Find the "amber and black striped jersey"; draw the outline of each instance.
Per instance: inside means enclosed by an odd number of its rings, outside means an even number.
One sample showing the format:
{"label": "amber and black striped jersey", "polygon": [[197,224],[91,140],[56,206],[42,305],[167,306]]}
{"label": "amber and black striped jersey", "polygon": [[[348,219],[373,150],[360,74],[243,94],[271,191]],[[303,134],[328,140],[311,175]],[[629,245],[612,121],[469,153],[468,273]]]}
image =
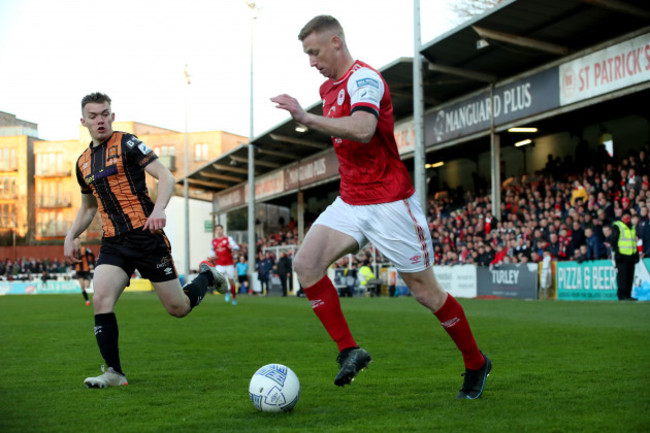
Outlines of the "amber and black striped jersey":
{"label": "amber and black striped jersey", "polygon": [[95,257],[92,251],[88,248],[82,248],[75,251],[75,257],[81,261],[75,264],[75,270],[78,272],[86,272],[90,271],[90,267],[95,265]]}
{"label": "amber and black striped jersey", "polygon": [[92,193],[96,197],[103,228],[104,237],[114,237],[135,229],[142,227],[153,210],[154,204],[147,191],[145,180],[146,174],[144,167],[156,159],[155,153],[133,134],[121,132],[114,132],[110,138],[97,147],[93,147],[92,142],[79,158],[76,165],[76,174],[82,193],[87,194]]}

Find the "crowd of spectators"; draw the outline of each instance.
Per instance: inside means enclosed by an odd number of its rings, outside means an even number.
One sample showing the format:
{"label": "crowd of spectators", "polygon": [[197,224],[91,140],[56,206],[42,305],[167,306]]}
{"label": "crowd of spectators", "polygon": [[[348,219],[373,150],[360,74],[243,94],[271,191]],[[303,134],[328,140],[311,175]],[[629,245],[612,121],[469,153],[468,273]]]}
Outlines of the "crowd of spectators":
{"label": "crowd of spectators", "polygon": [[0,261],[0,280],[13,281],[31,281],[39,279],[45,281],[52,279],[56,279],[60,276],[69,278],[74,270],[62,261],[57,259],[51,260],[49,258],[39,259],[19,257],[15,260],[7,259]]}
{"label": "crowd of spectators", "polygon": [[[641,256],[650,256],[650,163],[648,157],[650,150],[647,144],[641,149],[617,160],[608,156],[601,148],[593,158],[586,154],[575,160],[569,157],[564,160],[549,154],[545,168],[535,173],[504,180],[502,187],[502,201],[498,219],[494,217],[490,195],[485,191],[470,192],[460,189],[439,191],[427,204],[427,217],[433,242],[436,263],[441,265],[472,264],[487,266],[505,263],[541,262],[545,255],[559,261],[584,261],[610,258],[611,223],[619,219],[624,210],[631,211],[640,243]],[[383,256],[371,246],[355,255],[342,257],[334,266],[358,268],[365,260],[383,264]],[[257,252],[276,245],[298,244],[295,226],[291,226],[258,242]]]}
{"label": "crowd of spectators", "polygon": [[428,203],[428,219],[434,245],[434,255],[438,264],[451,265],[463,263],[485,265],[504,263],[540,262],[546,254],[559,261],[572,260],[579,261],[609,258],[609,241],[612,223],[620,218],[624,210],[630,210],[642,248],[642,255],[650,255],[650,229],[648,222],[650,199],[650,174],[647,147],[618,161],[605,157],[600,163],[584,166],[569,159],[567,163],[560,165],[558,159],[550,156],[545,169],[534,174],[505,180],[502,190],[502,202],[499,212],[499,220],[495,219],[489,194],[447,194]]}

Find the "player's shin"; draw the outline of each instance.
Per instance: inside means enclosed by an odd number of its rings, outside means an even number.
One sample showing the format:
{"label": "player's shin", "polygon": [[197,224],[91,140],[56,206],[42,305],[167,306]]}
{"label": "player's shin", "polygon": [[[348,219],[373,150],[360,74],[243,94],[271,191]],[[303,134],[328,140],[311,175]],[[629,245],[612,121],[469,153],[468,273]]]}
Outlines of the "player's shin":
{"label": "player's shin", "polygon": [[95,314],[95,324],[94,331],[100,352],[107,366],[112,368],[118,373],[123,374],[121,367],[119,353],[118,342],[119,332],[115,314],[111,313]]}
{"label": "player's shin", "polygon": [[326,276],[312,286],[304,288],[305,295],[310,301],[313,310],[324,326],[332,339],[336,342],[339,352],[347,348],[357,346],[342,311],[338,294],[331,280]]}
{"label": "player's shin", "polygon": [[485,362],[483,356],[478,348],[462,307],[455,299],[454,297],[449,294],[446,301],[441,308],[434,313],[445,330],[450,336],[461,352],[464,360],[465,367],[474,370],[481,368]]}

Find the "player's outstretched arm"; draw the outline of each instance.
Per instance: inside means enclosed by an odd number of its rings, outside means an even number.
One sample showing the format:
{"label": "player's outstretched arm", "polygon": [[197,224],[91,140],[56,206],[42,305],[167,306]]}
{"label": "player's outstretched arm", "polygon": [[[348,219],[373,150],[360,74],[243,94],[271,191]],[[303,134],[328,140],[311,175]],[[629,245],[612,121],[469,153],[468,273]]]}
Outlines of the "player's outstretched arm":
{"label": "player's outstretched arm", "polygon": [[296,99],[286,94],[282,94],[270,99],[276,104],[276,108],[287,110],[294,119],[299,123],[309,128],[317,130],[331,136],[350,140],[363,143],[368,143],[374,134],[377,126],[377,119],[374,114],[363,111],[356,111],[349,116],[337,118],[331,118],[306,112],[300,105]]}

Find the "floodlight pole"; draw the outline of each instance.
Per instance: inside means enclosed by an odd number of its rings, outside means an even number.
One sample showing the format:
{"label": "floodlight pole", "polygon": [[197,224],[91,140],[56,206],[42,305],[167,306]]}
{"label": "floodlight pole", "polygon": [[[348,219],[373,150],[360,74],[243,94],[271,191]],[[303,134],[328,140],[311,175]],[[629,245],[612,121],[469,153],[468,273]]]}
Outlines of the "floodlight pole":
{"label": "floodlight pole", "polygon": [[423,122],[423,91],[421,46],[420,5],[419,0],[414,0],[413,5],[414,21],[413,19],[414,35],[413,76],[413,111],[415,140],[414,147],[414,184],[417,196],[422,209],[426,211],[427,205],[426,176],[425,164],[426,163]]}
{"label": "floodlight pole", "polygon": [[[256,249],[255,228],[255,149],[253,144],[254,134],[254,56],[254,23],[259,13],[259,9],[254,2],[245,2],[251,10],[250,37],[250,78],[249,125],[248,156],[248,255],[249,275],[253,275],[255,271]],[[252,288],[253,279],[251,277],[248,288]]]}
{"label": "floodlight pole", "polygon": [[185,268],[186,282],[190,271],[190,234],[189,227],[190,223],[189,216],[189,186],[188,182],[189,168],[189,155],[188,132],[188,105],[190,80],[186,63],[184,73],[186,79],[187,85],[185,97],[185,127],[184,160],[184,195],[185,237]]}

